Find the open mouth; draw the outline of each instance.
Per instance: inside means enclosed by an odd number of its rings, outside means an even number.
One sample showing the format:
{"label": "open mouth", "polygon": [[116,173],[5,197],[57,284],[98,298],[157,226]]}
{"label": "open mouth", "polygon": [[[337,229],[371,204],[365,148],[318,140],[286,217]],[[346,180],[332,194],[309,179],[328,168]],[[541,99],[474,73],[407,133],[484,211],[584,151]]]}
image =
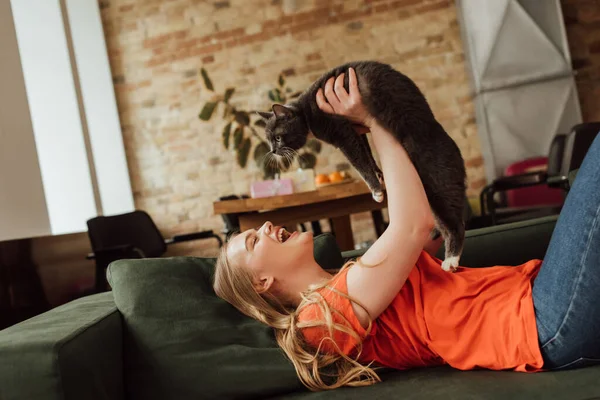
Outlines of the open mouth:
{"label": "open mouth", "polygon": [[280,243],[283,243],[288,240],[291,235],[288,231],[283,228],[280,228],[277,233],[277,237]]}

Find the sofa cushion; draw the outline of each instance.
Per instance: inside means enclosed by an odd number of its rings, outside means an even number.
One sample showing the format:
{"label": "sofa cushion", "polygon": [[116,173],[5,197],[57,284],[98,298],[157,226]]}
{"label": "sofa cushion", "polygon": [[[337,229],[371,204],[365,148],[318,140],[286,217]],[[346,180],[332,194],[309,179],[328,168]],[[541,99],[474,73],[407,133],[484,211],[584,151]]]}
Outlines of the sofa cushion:
{"label": "sofa cushion", "polygon": [[313,400],[351,400],[374,399],[422,400],[442,399],[447,400],[524,400],[541,399],[564,400],[584,400],[600,398],[600,386],[597,381],[600,377],[600,366],[552,372],[526,373],[507,371],[490,371],[486,370],[460,371],[443,365],[443,367],[425,368],[406,371],[388,371],[381,373],[382,382],[372,386],[357,388],[345,387],[332,391],[310,392],[301,392],[273,397],[272,400],[308,399]]}
{"label": "sofa cushion", "polygon": [[[271,329],[260,323],[243,315],[230,305],[216,296],[212,288],[215,259],[186,257],[169,258],[116,261],[109,266],[108,275],[114,294],[115,302],[125,321],[124,336],[124,368],[126,395],[132,399],[218,399],[242,397],[255,397],[262,398],[301,389],[293,367],[276,344]],[[315,258],[323,268],[339,268],[343,261],[333,235],[326,234],[315,237]]]}
{"label": "sofa cushion", "polygon": [[334,236],[329,233],[325,233],[314,238],[314,249],[313,253],[316,261],[323,269],[338,269],[342,267],[344,260],[341,255],[341,251]]}

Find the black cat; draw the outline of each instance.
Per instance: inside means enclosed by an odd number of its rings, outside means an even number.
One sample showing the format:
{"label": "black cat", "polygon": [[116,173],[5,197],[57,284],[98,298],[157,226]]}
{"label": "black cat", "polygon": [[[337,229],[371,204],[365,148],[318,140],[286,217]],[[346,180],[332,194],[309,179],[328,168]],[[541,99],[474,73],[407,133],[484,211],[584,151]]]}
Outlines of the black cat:
{"label": "black cat", "polygon": [[316,94],[319,88],[324,88],[327,79],[344,74],[345,87],[348,91],[348,68],[354,68],[363,102],[373,117],[399,141],[407,152],[422,181],[428,200],[436,221],[436,229],[431,237],[437,237],[441,233],[445,241],[445,259],[441,267],[447,271],[456,268],[463,248],[464,236],[463,210],[465,203],[465,167],[459,148],[436,120],[424,96],[412,80],[388,65],[371,61],[348,63],[335,68],[323,75],[293,102],[285,105],[274,104],[271,113],[259,113],[266,121],[266,134],[273,153],[281,156],[304,146],[311,131],[316,138],[339,148],[364,179],[371,190],[375,201],[383,201],[382,175],[372,155],[366,135],[357,135],[350,120],[321,111],[316,102]]}

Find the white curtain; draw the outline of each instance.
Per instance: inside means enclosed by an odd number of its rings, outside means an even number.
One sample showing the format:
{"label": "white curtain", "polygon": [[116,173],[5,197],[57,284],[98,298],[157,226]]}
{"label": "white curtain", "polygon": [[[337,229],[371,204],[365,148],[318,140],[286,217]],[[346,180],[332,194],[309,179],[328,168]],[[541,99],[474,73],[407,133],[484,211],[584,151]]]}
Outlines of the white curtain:
{"label": "white curtain", "polygon": [[477,123],[482,146],[488,181],[498,177],[509,164],[536,156],[547,156],[552,138],[558,133],[567,133],[570,128],[582,120],[559,0],[457,0],[462,34],[475,93]]}

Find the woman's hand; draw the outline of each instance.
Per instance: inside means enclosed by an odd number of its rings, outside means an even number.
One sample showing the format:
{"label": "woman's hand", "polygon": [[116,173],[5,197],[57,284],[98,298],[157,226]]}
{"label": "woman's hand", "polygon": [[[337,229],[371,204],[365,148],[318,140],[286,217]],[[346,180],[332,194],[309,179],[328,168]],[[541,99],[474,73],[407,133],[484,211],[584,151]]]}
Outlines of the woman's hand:
{"label": "woman's hand", "polygon": [[364,133],[369,132],[373,123],[373,118],[363,104],[361,95],[358,86],[356,74],[353,68],[349,68],[349,94],[344,87],[344,73],[340,74],[337,78],[332,77],[325,83],[325,90],[319,89],[316,96],[316,100],[317,104],[322,111],[327,113],[340,115],[349,119],[355,125],[355,130],[359,133]]}

